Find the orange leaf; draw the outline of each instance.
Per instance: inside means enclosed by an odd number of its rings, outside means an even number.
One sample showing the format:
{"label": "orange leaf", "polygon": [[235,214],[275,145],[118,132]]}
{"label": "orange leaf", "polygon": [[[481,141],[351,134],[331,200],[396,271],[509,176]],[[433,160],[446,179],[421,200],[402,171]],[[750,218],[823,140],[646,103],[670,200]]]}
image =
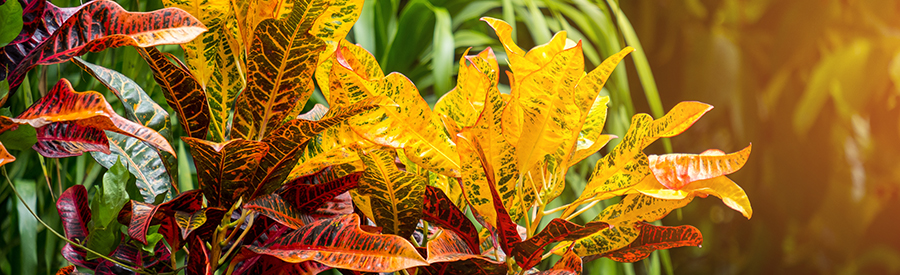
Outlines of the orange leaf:
{"label": "orange leaf", "polygon": [[727,155],[717,150],[709,150],[699,155],[685,154],[648,155],[650,168],[653,174],[660,183],[668,188],[677,190],[692,182],[730,174],[740,169],[746,162],[750,154],[752,145],[738,152]]}

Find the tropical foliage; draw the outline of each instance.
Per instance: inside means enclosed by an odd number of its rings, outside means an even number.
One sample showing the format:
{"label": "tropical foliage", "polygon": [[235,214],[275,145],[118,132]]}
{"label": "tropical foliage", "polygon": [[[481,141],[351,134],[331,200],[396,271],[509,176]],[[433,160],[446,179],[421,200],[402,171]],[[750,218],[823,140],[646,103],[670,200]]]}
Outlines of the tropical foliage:
{"label": "tropical foliage", "polygon": [[[713,107],[699,102],[681,102],[656,120],[647,114],[634,115],[619,144],[596,162],[592,174],[576,199],[553,209],[546,208],[566,190],[568,169],[601,150],[615,136],[603,133],[610,98],[600,93],[617,66],[635,48],[625,47],[585,73],[584,43],[569,39],[565,30],[526,52],[512,40],[513,27],[500,19],[482,17],[501,42],[510,71],[502,73],[492,48],[460,57],[456,85],[430,106],[410,79],[398,73],[386,73],[371,52],[344,39],[366,7],[362,0],[192,2],[163,0],[166,8],[146,13],[128,12],[113,1],[97,0],[74,8],[59,8],[43,0],[25,2],[21,32],[3,48],[2,62],[9,91],[2,101],[9,102],[35,66],[71,62],[102,83],[124,106],[126,117],[119,115],[100,92],[77,92],[66,78],[60,79],[48,93],[17,114],[0,116],[0,132],[9,132],[19,151],[33,148],[43,159],[79,156],[87,152],[107,170],[100,186],[71,185],[55,199],[64,234],[61,255],[73,265],[59,270],[66,275],[89,270],[99,274],[184,272],[190,274],[315,273],[331,269],[371,272],[471,273],[496,274],[529,272],[553,255],[562,256],[546,274],[579,274],[584,262],[603,257],[622,262],[636,262],[661,249],[701,245],[703,238],[693,226],[663,226],[651,224],[698,197],[717,196],[729,207],[750,218],[753,210],[744,191],[726,176],[743,167],[752,147],[728,154],[714,149],[697,154],[646,155],[643,150],[659,139],[679,135]],[[174,118],[128,76],[78,58],[82,54],[131,45],[146,62]],[[582,225],[571,221],[604,200],[622,198]],[[43,223],[19,192],[33,195],[35,186],[9,182],[9,186],[36,219]],[[177,43],[184,50],[184,62],[154,46]],[[17,160],[4,147],[0,147],[0,165]],[[307,101],[318,91],[325,102],[306,109]],[[197,187],[180,182],[192,182],[188,159],[195,166]],[[181,133],[182,147],[176,152],[173,132]],[[501,77],[508,81],[509,93],[501,92]],[[449,86],[435,79],[435,89]],[[177,118],[179,129],[169,126]]]}

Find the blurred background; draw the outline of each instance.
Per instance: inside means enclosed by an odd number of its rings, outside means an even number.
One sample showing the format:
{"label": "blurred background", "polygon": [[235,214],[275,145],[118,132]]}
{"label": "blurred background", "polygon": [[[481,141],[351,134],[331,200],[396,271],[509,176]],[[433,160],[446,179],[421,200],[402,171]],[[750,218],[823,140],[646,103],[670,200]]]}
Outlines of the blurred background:
{"label": "blurred background", "polygon": [[[671,249],[634,264],[620,264],[604,259],[585,264],[586,274],[900,274],[900,61],[900,0],[648,0],[640,1],[590,0],[367,0],[360,19],[347,39],[370,50],[386,72],[398,71],[410,77],[431,105],[454,86],[459,57],[471,46],[470,55],[492,46],[502,67],[506,61],[502,47],[487,24],[477,19],[486,15],[514,23],[516,43],[526,49],[549,40],[552,34],[565,29],[570,39],[583,42],[587,71],[627,45],[637,48],[616,70],[602,93],[611,95],[607,132],[623,136],[632,114],[643,112],[658,117],[680,101],[697,100],[717,107],[682,135],[648,148],[645,153],[699,153],[711,147],[732,153],[753,142],[753,152],[746,166],[730,177],[745,189],[754,207],[754,217],[749,221],[714,198],[699,199],[661,221],[666,225],[692,224],[704,232],[704,246]],[[0,274],[49,274],[66,264],[59,254],[63,242],[43,229],[25,210],[5,183],[0,188]],[[104,169],[87,156],[59,159],[39,159],[32,149],[6,145],[19,160],[6,166],[9,176],[25,198],[50,225],[59,228],[54,196],[73,184],[98,184]],[[109,91],[71,63],[36,68],[11,102],[13,115],[22,111],[28,99],[38,98],[61,77],[71,80],[76,90]],[[134,79],[162,106],[165,102],[144,61],[129,47],[85,55],[87,61],[116,70]],[[574,167],[566,178],[570,187],[555,203],[574,200],[603,151]],[[121,5],[132,12],[163,8],[159,0],[120,0]],[[80,6],[81,0],[51,0],[56,6]],[[599,207],[580,217],[587,221],[603,209]],[[160,49],[181,56],[178,46],[167,46]],[[173,126],[176,143],[181,150],[179,127]],[[325,101],[317,93],[308,106]],[[115,108],[122,108],[114,96],[107,96]],[[183,188],[197,184],[181,178]]]}

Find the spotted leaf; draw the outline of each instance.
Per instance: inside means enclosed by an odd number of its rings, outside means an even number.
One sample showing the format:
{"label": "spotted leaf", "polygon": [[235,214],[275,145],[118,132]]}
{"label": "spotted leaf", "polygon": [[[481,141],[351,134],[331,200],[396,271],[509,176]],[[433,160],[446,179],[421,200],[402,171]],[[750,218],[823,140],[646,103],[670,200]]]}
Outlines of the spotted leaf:
{"label": "spotted leaf", "polygon": [[584,227],[565,220],[557,218],[552,220],[542,231],[528,239],[520,243],[514,245],[511,254],[516,259],[516,263],[524,269],[529,269],[538,264],[544,251],[544,247],[552,243],[564,240],[573,241],[592,234],[598,231],[609,228],[609,225],[600,221],[587,223]]}
{"label": "spotted leaf", "polygon": [[[206,95],[202,87],[189,71],[177,59],[166,53],[162,53],[154,47],[148,47],[142,48],[138,47],[137,51],[147,62],[153,71],[154,80],[162,87],[163,93],[169,106],[174,109],[185,132],[189,136],[200,139],[205,138],[208,131],[210,115]],[[169,57],[177,61],[180,67],[169,61]]]}
{"label": "spotted leaf", "polygon": [[464,239],[451,230],[443,230],[431,240],[427,244],[429,266],[425,267],[420,267],[419,271],[428,274],[480,274],[484,275],[495,274],[506,274],[508,270],[508,266],[502,262],[492,260],[473,252],[469,247]]}
{"label": "spotted leaf", "polygon": [[399,170],[394,161],[395,156],[384,150],[374,150],[367,152],[359,152],[360,157],[367,168],[360,180],[359,193],[369,197],[374,220],[377,225],[383,227],[385,233],[406,237],[411,236],[422,216],[423,202],[427,180],[414,174]]}
{"label": "spotted leaf", "polygon": [[304,223],[301,219],[300,212],[291,205],[287,203],[277,194],[270,194],[250,201],[244,204],[243,208],[255,211],[272,219],[292,229],[297,229],[303,226]]}
{"label": "spotted leaf", "polygon": [[702,244],[703,239],[699,230],[692,226],[686,225],[674,227],[664,226],[658,226],[646,223],[639,223],[640,233],[638,238],[631,242],[629,245],[614,251],[600,255],[602,257],[606,257],[619,262],[635,262],[647,258],[653,251],[678,247],[689,246],[698,246]]}
{"label": "spotted leaf", "polygon": [[472,223],[460,209],[454,205],[450,198],[441,190],[431,186],[427,186],[425,193],[423,213],[423,219],[427,221],[435,223],[448,230],[452,230],[465,241],[471,251],[478,255],[480,251],[478,244],[478,232]]}
{"label": "spotted leaf", "polygon": [[190,148],[194,163],[197,168],[199,185],[210,206],[229,206],[244,195],[246,200],[256,187],[253,179],[253,175],[263,157],[269,149],[268,145],[262,142],[237,139],[223,143],[219,143],[187,137],[182,138]]}

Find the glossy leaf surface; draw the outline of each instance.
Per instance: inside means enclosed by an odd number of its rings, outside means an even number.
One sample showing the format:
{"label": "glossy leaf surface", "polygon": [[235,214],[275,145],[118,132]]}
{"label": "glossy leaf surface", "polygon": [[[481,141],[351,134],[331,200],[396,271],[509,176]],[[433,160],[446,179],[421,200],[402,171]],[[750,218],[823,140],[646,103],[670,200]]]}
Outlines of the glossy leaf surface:
{"label": "glossy leaf surface", "polygon": [[[66,236],[70,240],[78,242],[83,242],[87,237],[89,232],[87,227],[91,220],[91,211],[88,206],[87,192],[83,185],[76,185],[71,187],[61,194],[56,203],[56,206],[59,213]],[[97,260],[89,261],[85,260],[86,252],[67,243],[63,248],[62,254],[65,259],[70,262],[77,265],[90,268],[96,267]]]}
{"label": "glossy leaf surface", "polygon": [[403,238],[392,235],[373,234],[362,231],[359,227],[359,216],[351,214],[335,218],[315,222],[277,239],[271,246],[267,247],[248,246],[247,248],[254,253],[274,256],[286,262],[295,263],[311,260],[337,268],[345,268],[368,272],[392,272],[417,266],[427,265],[426,261],[418,253],[410,243]]}
{"label": "glossy leaf surface", "polygon": [[542,231],[528,239],[520,243],[514,244],[511,255],[516,258],[516,263],[524,269],[529,269],[539,263],[546,245],[564,240],[576,240],[594,233],[601,230],[609,228],[609,225],[604,222],[591,222],[583,226],[561,219],[557,218],[552,220]]}
{"label": "glossy leaf surface", "polygon": [[505,263],[492,260],[473,252],[466,243],[466,241],[454,232],[449,230],[443,230],[431,240],[427,244],[429,266],[420,268],[419,271],[428,274],[506,274],[508,267]]}
{"label": "glossy leaf surface", "polygon": [[[347,174],[349,171],[337,172],[330,170],[321,172],[323,173],[345,174],[347,175],[325,182],[316,182],[310,178],[317,178],[320,174],[303,177],[286,184],[286,188],[281,194],[286,200],[299,209],[308,213],[315,211],[327,201],[332,199],[358,186],[362,175],[361,173]],[[332,166],[332,169],[340,169],[340,167]]]}
{"label": "glossy leaf surface", "polygon": [[[180,194],[179,196],[167,202],[157,205],[150,204],[132,201],[131,206],[131,219],[128,228],[128,232],[129,236],[147,245],[147,232],[150,226],[164,219],[175,219],[174,216],[175,211],[192,212],[199,210],[201,207],[201,199],[202,193],[198,190],[192,190]],[[172,240],[167,240],[171,245],[176,246]],[[177,227],[177,223],[172,222],[170,226]],[[176,228],[172,228],[174,233]]]}
{"label": "glossy leaf surface", "polygon": [[469,249],[477,254],[480,250],[478,244],[478,232],[472,223],[468,218],[447,196],[444,192],[437,188],[432,186],[427,186],[425,191],[423,213],[423,219],[427,221],[435,223],[448,230],[453,230],[458,236],[464,240],[469,247]]}

